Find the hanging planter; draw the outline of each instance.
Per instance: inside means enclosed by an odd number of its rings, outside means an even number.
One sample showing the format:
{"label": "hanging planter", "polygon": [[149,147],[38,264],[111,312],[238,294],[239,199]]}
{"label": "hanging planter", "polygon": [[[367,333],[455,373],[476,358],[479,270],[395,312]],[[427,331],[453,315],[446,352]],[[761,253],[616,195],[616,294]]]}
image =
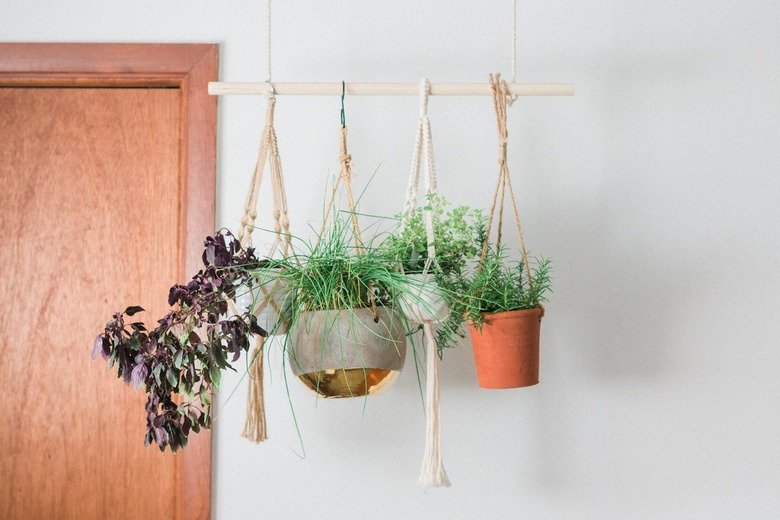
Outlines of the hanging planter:
{"label": "hanging planter", "polygon": [[[472,243],[473,237],[468,226],[460,226],[467,211],[450,213],[444,219],[442,205],[447,203],[438,196],[430,124],[427,111],[430,82],[425,78],[420,81],[420,116],[417,124],[415,145],[404,210],[401,215],[398,233],[389,235],[386,246],[386,255],[397,265],[400,272],[405,273],[406,289],[398,296],[399,306],[408,320],[421,324],[425,346],[426,368],[426,390],[425,403],[426,425],[425,452],[418,482],[423,487],[449,486],[450,482],[442,462],[439,411],[440,389],[438,375],[439,358],[441,345],[437,345],[434,338],[434,326],[448,320],[451,311],[448,299],[440,288],[437,279],[454,275],[465,263],[465,256],[469,249],[476,250]],[[427,203],[421,208],[417,207],[421,168],[424,172],[425,198]],[[446,332],[443,337],[452,337]],[[457,235],[460,240],[452,240]]]}
{"label": "hanging planter", "polygon": [[282,279],[294,289],[293,308],[285,345],[291,370],[308,388],[327,398],[367,396],[383,392],[394,382],[404,364],[406,353],[406,329],[404,317],[395,305],[394,295],[401,292],[405,279],[369,247],[363,250],[365,254],[354,254],[351,225],[336,216],[333,225],[308,255],[292,255],[281,272]]}
{"label": "hanging planter", "polygon": [[532,270],[526,271],[523,262],[511,267],[505,260],[505,249],[499,245],[496,251],[489,251],[481,265],[482,269],[468,280],[466,292],[463,299],[466,319],[474,352],[479,387],[498,389],[531,386],[539,383],[539,348],[540,326],[544,311],[541,302],[545,300],[545,293],[550,289],[549,260],[543,259],[537,262]]}
{"label": "hanging planter", "polygon": [[540,326],[544,311],[542,305],[546,292],[550,290],[549,261],[545,259],[534,261],[534,268],[527,268],[524,260],[513,266],[506,260],[506,250],[502,244],[494,247],[488,247],[484,258],[475,274],[466,281],[462,305],[458,310],[464,312],[468,325],[475,358],[479,387],[498,389],[531,386],[539,383],[539,348]]}
{"label": "hanging planter", "polygon": [[397,310],[380,307],[375,310],[367,308],[305,312],[299,316],[289,334],[288,357],[292,371],[307,387],[321,396],[329,398],[351,397],[380,394],[388,389],[398,376],[404,364],[406,353],[406,345],[402,319]]}
{"label": "hanging planter", "polygon": [[450,313],[450,307],[442,291],[439,287],[432,273],[420,273],[416,274],[406,274],[409,292],[399,296],[399,307],[408,320],[418,323],[433,322],[438,323],[446,320]]}
{"label": "hanging planter", "polygon": [[[402,214],[398,215],[401,224],[396,232],[389,234],[383,246],[383,253],[390,261],[398,264],[401,271],[406,274],[408,291],[399,296],[399,304],[408,320],[418,323],[431,322],[440,325],[439,332],[443,327],[449,335],[437,334],[437,348],[440,352],[445,348],[454,346],[456,336],[451,329],[459,327],[463,320],[452,316],[451,309],[460,299],[460,289],[449,282],[462,278],[469,261],[478,257],[479,247],[479,231],[484,225],[485,220],[481,211],[462,206],[449,209],[449,202],[437,194],[430,194],[425,196],[426,204],[422,207],[412,207],[407,218]],[[431,260],[425,221],[432,218],[433,234],[433,250],[436,256]]]}
{"label": "hanging planter", "polygon": [[540,326],[543,313],[541,308],[509,311],[484,315],[484,321],[479,329],[470,323],[469,329],[475,360],[479,387],[483,388],[498,389],[532,386],[539,383],[539,348]]}
{"label": "hanging planter", "polygon": [[[500,172],[482,243],[482,254],[475,274],[460,281],[463,297],[456,310],[463,315],[468,323],[475,358],[479,387],[497,389],[531,386],[539,383],[539,344],[541,319],[544,314],[542,302],[546,301],[545,294],[550,290],[549,263],[547,259],[536,260],[532,268],[526,250],[519,215],[506,160],[507,135],[506,118],[506,83],[497,76],[490,75],[490,80],[498,125],[500,150],[499,158]],[[501,208],[503,210],[507,187],[520,243],[522,259],[516,266],[510,266],[506,259],[506,249],[502,244],[502,227]],[[490,232],[498,202],[499,209],[496,246],[489,244]]]}
{"label": "hanging planter", "polygon": [[[402,315],[395,307],[397,294],[404,292],[405,278],[370,244],[364,243],[360,230],[352,188],[351,157],[347,151],[347,132],[344,117],[342,94],[340,157],[341,167],[326,208],[322,226],[315,243],[308,251],[286,257],[280,276],[294,291],[293,308],[286,346],[289,363],[293,372],[309,388],[325,398],[337,398],[373,395],[385,391],[397,377],[405,362],[406,342]],[[349,211],[335,212],[331,222],[329,218],[340,186],[344,187]]]}
{"label": "hanging planter", "polygon": [[258,324],[271,335],[283,335],[287,333],[292,314],[293,290],[282,276],[279,268],[269,268],[265,266],[254,274],[253,278],[236,291],[237,296],[234,302],[239,313],[250,311],[256,316]]}

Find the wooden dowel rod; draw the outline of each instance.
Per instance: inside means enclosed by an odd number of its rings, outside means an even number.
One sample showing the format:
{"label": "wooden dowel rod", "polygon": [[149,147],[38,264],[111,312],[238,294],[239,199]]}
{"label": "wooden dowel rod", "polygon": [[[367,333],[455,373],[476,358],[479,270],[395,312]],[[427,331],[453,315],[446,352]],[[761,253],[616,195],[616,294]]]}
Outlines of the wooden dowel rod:
{"label": "wooden dowel rod", "polygon": [[[361,96],[419,96],[419,83],[346,83],[345,88],[346,95]],[[570,83],[511,83],[507,85],[510,94],[521,96],[574,96],[574,84]],[[277,95],[340,95],[342,91],[342,83],[273,83],[273,87]],[[491,86],[486,83],[430,83],[430,96],[492,96]],[[270,88],[268,83],[209,82],[208,91],[210,95],[258,95],[266,93]]]}

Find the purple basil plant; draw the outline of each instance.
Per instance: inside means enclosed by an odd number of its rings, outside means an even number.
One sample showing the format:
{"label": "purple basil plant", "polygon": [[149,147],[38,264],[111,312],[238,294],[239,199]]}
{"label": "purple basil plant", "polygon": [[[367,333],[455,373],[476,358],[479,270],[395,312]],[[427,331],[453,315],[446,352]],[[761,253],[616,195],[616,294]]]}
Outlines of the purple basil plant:
{"label": "purple basil plant", "polygon": [[[230,315],[228,301],[234,299],[238,290],[246,290],[252,283],[251,270],[263,264],[255,257],[253,248],[244,248],[229,231],[224,230],[206,239],[203,260],[205,268],[197,273],[187,285],[175,285],[170,289],[168,303],[175,307],[159,320],[156,328],[149,331],[142,322],[128,320],[144,309],[135,305],[115,314],[95,340],[92,358],[102,355],[111,367],[117,365],[117,376],[138,389],[143,386],[148,396],[146,406],[147,428],[144,444],[148,447],[154,440],[163,452],[168,445],[175,452],[186,445],[189,432],[211,427],[211,398],[213,390],[219,387],[221,370],[232,369],[231,364],[239,359],[241,352],[248,350],[250,334],[266,336],[267,332],[258,325],[255,316],[248,310],[239,315]],[[176,395],[182,396],[179,405],[175,399]]]}

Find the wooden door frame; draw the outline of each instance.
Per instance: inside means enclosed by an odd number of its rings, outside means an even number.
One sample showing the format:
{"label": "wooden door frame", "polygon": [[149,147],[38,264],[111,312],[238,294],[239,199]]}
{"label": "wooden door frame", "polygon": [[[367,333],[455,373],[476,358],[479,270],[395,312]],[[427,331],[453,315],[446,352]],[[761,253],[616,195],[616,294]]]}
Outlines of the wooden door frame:
{"label": "wooden door frame", "polygon": [[[216,145],[216,98],[208,95],[207,83],[218,79],[218,44],[86,44],[64,43],[0,43],[0,87],[159,87],[178,88],[181,92],[179,183],[178,274],[178,283],[201,267],[200,253],[204,237],[214,232],[215,215]],[[209,519],[211,503],[211,433],[203,429],[199,434],[191,436],[187,447],[175,455],[175,485],[176,493],[175,520]]]}

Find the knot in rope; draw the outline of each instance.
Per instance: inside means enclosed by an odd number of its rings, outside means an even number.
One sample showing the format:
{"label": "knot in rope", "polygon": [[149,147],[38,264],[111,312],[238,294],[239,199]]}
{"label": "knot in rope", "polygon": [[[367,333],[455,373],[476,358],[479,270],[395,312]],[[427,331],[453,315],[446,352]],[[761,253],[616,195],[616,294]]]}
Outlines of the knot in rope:
{"label": "knot in rope", "polygon": [[[271,105],[275,103],[276,99],[275,98],[275,89],[273,83],[271,83],[270,78],[266,82],[269,88],[266,90],[265,95],[267,100]],[[272,106],[269,106],[269,110],[272,112],[273,108]]]}
{"label": "knot in rope", "polygon": [[430,83],[427,78],[423,78],[420,82],[419,87],[420,87],[419,106],[419,113],[421,119],[427,119],[427,110],[428,100],[430,92]]}
{"label": "knot in rope", "polygon": [[494,107],[495,111],[499,141],[499,154],[498,163],[503,166],[506,162],[507,158],[507,145],[508,141],[507,120],[507,114],[506,110],[508,97],[508,89],[505,81],[500,78],[500,74],[494,74],[489,76],[491,88],[493,92]]}
{"label": "knot in rope", "polygon": [[344,125],[341,130],[339,161],[341,165],[341,176],[348,182],[352,180],[351,164],[352,156],[347,151],[347,130]]}
{"label": "knot in rope", "polygon": [[353,177],[353,174],[351,170],[351,161],[352,157],[351,154],[347,154],[343,155],[339,155],[339,161],[342,165],[341,170],[341,177],[346,181],[350,183]]}
{"label": "knot in rope", "polygon": [[499,142],[499,154],[498,165],[502,166],[506,165],[507,161],[507,146],[508,140],[506,138]]}
{"label": "knot in rope", "polygon": [[348,169],[350,167],[352,158],[351,154],[345,154],[343,155],[339,155],[339,161],[342,165],[344,169]]}

